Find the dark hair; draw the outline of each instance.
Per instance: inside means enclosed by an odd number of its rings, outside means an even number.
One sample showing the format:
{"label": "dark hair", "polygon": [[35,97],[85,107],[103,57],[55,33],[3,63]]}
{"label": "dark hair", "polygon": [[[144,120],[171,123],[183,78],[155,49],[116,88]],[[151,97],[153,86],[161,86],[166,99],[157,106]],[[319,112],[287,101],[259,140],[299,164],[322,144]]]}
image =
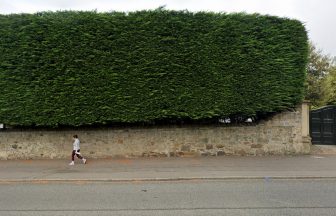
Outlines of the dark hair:
{"label": "dark hair", "polygon": [[73,135],[73,138],[78,138],[78,136],[77,135]]}

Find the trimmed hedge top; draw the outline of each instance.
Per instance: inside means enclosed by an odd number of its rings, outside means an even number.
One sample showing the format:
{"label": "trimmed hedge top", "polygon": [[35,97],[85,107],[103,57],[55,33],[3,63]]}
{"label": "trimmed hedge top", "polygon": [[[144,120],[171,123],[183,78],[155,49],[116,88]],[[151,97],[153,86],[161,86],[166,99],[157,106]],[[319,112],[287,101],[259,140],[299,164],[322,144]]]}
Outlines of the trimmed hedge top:
{"label": "trimmed hedge top", "polygon": [[293,107],[302,100],[308,49],[307,36],[304,26],[297,20],[259,15],[210,13],[206,12],[167,11],[160,10],[125,13],[116,12],[108,13],[84,12],[45,12],[34,14],[0,15],[0,123],[24,126],[51,126],[66,125],[70,126],[142,122],[169,119],[203,119],[236,116],[250,116],[279,111]]}

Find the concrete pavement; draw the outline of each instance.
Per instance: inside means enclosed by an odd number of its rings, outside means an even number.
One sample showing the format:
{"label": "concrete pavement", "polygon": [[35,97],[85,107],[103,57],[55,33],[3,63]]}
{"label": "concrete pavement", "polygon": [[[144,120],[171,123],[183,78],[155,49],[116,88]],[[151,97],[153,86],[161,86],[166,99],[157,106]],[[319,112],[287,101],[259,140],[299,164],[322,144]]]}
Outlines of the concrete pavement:
{"label": "concrete pavement", "polygon": [[18,160],[0,161],[0,183],[10,182],[73,181],[157,181],[180,180],[195,180],[248,179],[269,179],[267,178],[282,179],[321,178],[332,178],[336,179],[336,155],[325,155],[321,156],[311,155],[303,156],[279,156],[245,157],[225,156],[217,157],[169,158],[148,158],[126,159],[89,159],[86,165],[81,164],[78,159],[75,166],[69,166],[67,160]]}

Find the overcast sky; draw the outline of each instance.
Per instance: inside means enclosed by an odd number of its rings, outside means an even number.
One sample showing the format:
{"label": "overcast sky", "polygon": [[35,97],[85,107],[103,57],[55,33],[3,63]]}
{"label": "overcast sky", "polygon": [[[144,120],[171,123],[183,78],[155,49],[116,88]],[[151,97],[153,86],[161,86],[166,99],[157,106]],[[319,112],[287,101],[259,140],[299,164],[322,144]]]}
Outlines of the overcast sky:
{"label": "overcast sky", "polygon": [[197,11],[235,12],[240,12],[268,14],[284,17],[296,18],[304,23],[309,33],[309,37],[319,48],[323,50],[325,54],[330,54],[336,57],[336,0],[0,0],[0,14],[21,13],[32,13],[40,11],[75,10],[87,10],[108,11],[116,10],[117,11],[132,11],[146,9],[154,9],[164,5],[167,9]]}

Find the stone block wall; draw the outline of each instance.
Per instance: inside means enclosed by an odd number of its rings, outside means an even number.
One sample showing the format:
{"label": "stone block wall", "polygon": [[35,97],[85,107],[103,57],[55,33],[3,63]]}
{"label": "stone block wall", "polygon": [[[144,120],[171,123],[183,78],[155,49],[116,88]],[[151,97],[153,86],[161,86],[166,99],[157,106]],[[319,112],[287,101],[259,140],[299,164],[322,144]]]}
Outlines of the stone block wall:
{"label": "stone block wall", "polygon": [[38,130],[34,129],[20,130],[9,129],[0,131],[0,159],[27,159],[50,158],[69,158],[72,148],[72,135],[77,133],[81,141],[81,151],[86,157],[91,158],[132,157],[153,156],[151,157],[164,156],[201,156],[244,155],[273,155],[296,154],[306,154],[310,152],[309,123],[306,119],[309,114],[308,106],[304,104],[293,111],[287,111],[276,115],[267,120],[264,120],[256,124],[236,126],[173,126],[145,128],[126,128],[121,129],[111,128],[84,129],[68,130]]}

